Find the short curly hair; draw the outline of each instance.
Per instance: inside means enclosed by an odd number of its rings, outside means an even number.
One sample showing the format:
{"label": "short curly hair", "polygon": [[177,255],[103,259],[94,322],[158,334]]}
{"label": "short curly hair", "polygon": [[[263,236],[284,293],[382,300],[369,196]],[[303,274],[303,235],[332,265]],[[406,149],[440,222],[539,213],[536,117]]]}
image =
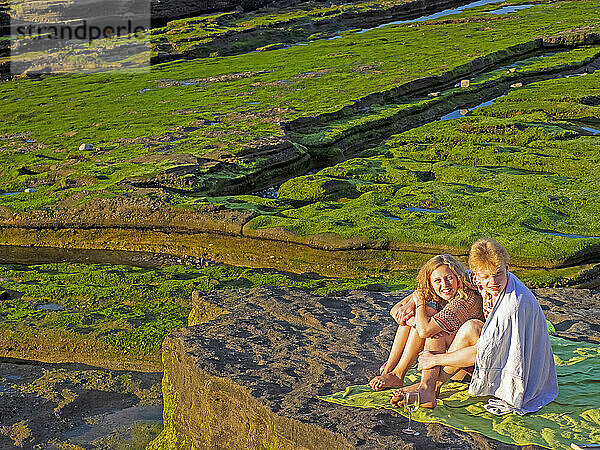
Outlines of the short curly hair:
{"label": "short curly hair", "polygon": [[507,251],[499,242],[492,238],[482,238],[473,243],[470,250],[469,259],[469,266],[473,271],[486,270],[494,273],[500,266],[508,265],[510,257]]}

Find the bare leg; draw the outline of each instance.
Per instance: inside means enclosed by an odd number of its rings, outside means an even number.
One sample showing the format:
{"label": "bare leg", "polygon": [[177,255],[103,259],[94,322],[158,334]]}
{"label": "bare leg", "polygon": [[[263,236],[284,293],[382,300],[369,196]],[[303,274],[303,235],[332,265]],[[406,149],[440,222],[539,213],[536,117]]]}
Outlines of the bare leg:
{"label": "bare leg", "polygon": [[[480,337],[483,324],[480,320],[473,319],[464,323],[457,332],[455,337],[448,349],[448,352],[453,352],[463,348],[470,347],[476,345],[479,338]],[[463,368],[457,367],[445,366],[440,373],[439,380],[443,383],[447,381]]]}
{"label": "bare leg", "polygon": [[411,327],[407,326],[399,326],[394,339],[390,353],[387,360],[386,366],[383,373],[388,373],[398,364],[407,342],[411,331]]}
{"label": "bare leg", "polygon": [[[430,369],[423,370],[420,384],[415,384],[406,388],[400,389],[394,392],[394,396],[390,401],[392,405],[401,406],[404,400],[404,392],[417,391],[420,393],[420,403],[422,407],[429,408],[435,408],[437,405],[436,397],[439,390],[438,379],[441,370],[441,366],[436,366]],[[442,353],[446,352],[455,335],[446,334],[441,338],[431,338],[426,340],[425,349],[433,353]]]}
{"label": "bare leg", "polygon": [[[422,371],[422,378],[421,383],[400,389],[394,392],[394,396],[391,401],[392,405],[401,406],[404,400],[404,393],[410,391],[420,391],[421,405],[424,407],[435,407],[437,403],[435,399],[443,383],[447,381],[461,369],[461,367],[452,367],[448,366],[444,367],[436,366],[434,368]],[[425,349],[433,353],[452,352],[469,347],[475,346],[480,336],[483,324],[480,320],[473,319],[464,323],[455,335],[446,335],[444,339],[428,339],[425,345]],[[445,345],[447,350],[443,350]]]}
{"label": "bare leg", "polygon": [[461,369],[454,375],[450,378],[450,380],[455,381],[463,381],[468,374],[466,371]]}
{"label": "bare leg", "polygon": [[[404,378],[408,370],[417,357],[419,353],[423,348],[426,339],[421,339],[415,328],[409,327],[399,327],[388,361],[384,370],[381,375],[375,377],[369,382],[369,386],[376,391],[397,387],[402,387],[404,382]],[[409,332],[408,338],[405,341],[403,349],[399,352],[396,343],[398,336],[403,328],[408,328]]]}
{"label": "bare leg", "polygon": [[370,380],[369,385],[373,390],[380,390],[384,388],[377,388],[381,383],[381,379],[395,368],[401,357],[408,340],[411,331],[411,327],[405,326],[399,326],[395,335],[391,350],[384,368],[380,375],[375,377]]}

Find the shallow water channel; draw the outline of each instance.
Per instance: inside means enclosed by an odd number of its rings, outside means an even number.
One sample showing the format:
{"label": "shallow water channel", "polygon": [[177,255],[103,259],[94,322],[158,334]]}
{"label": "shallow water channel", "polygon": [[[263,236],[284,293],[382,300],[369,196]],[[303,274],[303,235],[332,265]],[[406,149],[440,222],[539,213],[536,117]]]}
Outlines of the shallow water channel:
{"label": "shallow water channel", "polygon": [[[454,8],[450,8],[430,14],[420,16],[416,18],[410,19],[389,21],[373,27],[361,29],[355,32],[361,34],[369,31],[391,25],[396,25],[428,21],[437,19],[446,16],[463,12],[467,10],[495,3],[503,3],[498,0],[477,0]],[[487,13],[492,14],[507,14],[521,9],[525,9],[534,6],[533,4],[529,4],[523,5],[506,6]],[[334,39],[342,37],[342,33],[340,33],[328,39]]]}
{"label": "shallow water channel", "polygon": [[210,264],[208,260],[201,258],[145,252],[108,250],[43,247],[29,247],[5,245],[0,245],[0,264],[16,264],[31,265],[67,262],[87,264],[103,264],[126,265],[145,268],[158,268],[165,265],[178,265],[176,264],[203,266]]}

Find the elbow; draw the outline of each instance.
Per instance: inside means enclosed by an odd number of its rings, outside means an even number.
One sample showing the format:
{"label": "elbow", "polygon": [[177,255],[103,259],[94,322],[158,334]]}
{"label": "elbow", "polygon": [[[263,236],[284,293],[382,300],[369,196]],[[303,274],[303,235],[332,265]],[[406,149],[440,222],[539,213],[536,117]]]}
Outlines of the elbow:
{"label": "elbow", "polygon": [[420,338],[422,339],[426,339],[432,336],[433,334],[432,332],[423,327],[417,326],[416,327],[417,333],[418,333]]}
{"label": "elbow", "polygon": [[430,338],[436,334],[437,334],[437,331],[428,327],[421,327],[417,326],[416,329],[418,334],[421,339],[425,339]]}

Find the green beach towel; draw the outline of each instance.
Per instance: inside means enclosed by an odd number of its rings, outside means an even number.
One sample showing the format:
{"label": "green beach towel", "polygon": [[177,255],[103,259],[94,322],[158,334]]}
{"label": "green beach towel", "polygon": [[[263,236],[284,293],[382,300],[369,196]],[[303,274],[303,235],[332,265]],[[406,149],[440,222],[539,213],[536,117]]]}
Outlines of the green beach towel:
{"label": "green beach towel", "polygon": [[[475,397],[468,395],[468,383],[450,382],[442,387],[437,408],[430,410],[420,408],[412,416],[414,420],[424,423],[438,423],[464,431],[476,432],[505,443],[519,445],[535,444],[552,449],[568,449],[572,442],[580,444],[600,444],[600,346],[581,342],[574,342],[555,337],[551,337],[559,385],[559,396],[552,402],[537,412],[522,416],[515,414],[499,416],[487,412],[483,407],[490,397]],[[392,407],[389,403],[393,390],[374,392],[366,385],[349,386],[345,391],[318,398],[326,401],[342,405],[366,408],[390,409],[408,418],[408,413],[399,408]],[[419,378],[413,368],[407,377],[407,384],[418,381]]]}

